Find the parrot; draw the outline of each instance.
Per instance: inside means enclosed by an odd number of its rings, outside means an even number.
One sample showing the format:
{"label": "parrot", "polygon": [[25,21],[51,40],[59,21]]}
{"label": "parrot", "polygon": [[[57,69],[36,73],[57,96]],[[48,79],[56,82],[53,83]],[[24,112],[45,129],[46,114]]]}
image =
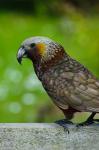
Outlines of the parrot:
{"label": "parrot", "polygon": [[63,113],[65,117],[65,119],[57,123],[62,124],[71,123],[70,119],[71,120],[76,112],[89,112],[92,114],[83,122],[78,124],[82,126],[92,124],[96,121],[99,121],[98,119],[94,119],[95,113],[99,113],[99,80],[83,65],[76,60],[71,57],[66,51],[62,45],[47,37],[39,36],[35,36],[26,39],[21,43],[17,53],[17,59],[20,65],[22,62],[23,58],[28,58],[32,62],[34,69],[35,72],[42,85],[47,93],[54,103]]}

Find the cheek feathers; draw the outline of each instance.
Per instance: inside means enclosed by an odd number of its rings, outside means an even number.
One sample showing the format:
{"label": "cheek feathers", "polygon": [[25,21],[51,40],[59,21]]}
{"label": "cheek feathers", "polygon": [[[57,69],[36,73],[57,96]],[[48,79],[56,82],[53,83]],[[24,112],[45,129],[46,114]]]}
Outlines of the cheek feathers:
{"label": "cheek feathers", "polygon": [[36,47],[38,51],[39,55],[44,56],[46,49],[45,44],[41,43],[38,43],[36,46]]}

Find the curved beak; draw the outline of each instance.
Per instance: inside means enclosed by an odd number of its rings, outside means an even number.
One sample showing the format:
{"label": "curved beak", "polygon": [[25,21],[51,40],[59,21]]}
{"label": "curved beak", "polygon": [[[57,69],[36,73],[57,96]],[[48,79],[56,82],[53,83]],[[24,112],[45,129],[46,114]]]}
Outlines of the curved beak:
{"label": "curved beak", "polygon": [[22,60],[22,58],[26,57],[26,49],[25,48],[21,48],[18,50],[17,57],[18,63],[21,64]]}

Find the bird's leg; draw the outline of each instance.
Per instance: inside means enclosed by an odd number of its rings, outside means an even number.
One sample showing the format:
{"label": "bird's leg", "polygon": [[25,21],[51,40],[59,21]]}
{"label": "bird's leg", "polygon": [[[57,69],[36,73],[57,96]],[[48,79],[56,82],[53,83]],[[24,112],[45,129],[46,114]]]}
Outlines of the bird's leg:
{"label": "bird's leg", "polygon": [[81,126],[85,126],[90,125],[94,123],[94,121],[93,117],[94,117],[96,113],[94,111],[88,118],[86,121],[81,123],[77,124],[77,127]]}
{"label": "bird's leg", "polygon": [[70,125],[73,125],[73,123],[74,122],[70,121],[73,117],[75,112],[76,112],[76,110],[70,107],[69,108],[65,110],[60,108],[64,114],[66,119],[56,121],[55,123],[56,123],[63,127],[66,132],[67,130],[69,134],[68,126]]}

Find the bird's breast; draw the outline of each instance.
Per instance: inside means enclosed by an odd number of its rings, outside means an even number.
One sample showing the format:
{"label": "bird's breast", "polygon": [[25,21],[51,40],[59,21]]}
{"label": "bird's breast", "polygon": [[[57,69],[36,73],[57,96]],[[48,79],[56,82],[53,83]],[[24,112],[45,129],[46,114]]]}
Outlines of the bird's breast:
{"label": "bird's breast", "polygon": [[57,105],[63,109],[67,109],[67,106],[68,98],[70,94],[70,89],[73,90],[73,87],[71,85],[71,81],[73,74],[70,72],[65,73],[56,69],[57,70],[52,70],[45,73],[42,78],[42,82],[43,86],[47,92],[48,94]]}

